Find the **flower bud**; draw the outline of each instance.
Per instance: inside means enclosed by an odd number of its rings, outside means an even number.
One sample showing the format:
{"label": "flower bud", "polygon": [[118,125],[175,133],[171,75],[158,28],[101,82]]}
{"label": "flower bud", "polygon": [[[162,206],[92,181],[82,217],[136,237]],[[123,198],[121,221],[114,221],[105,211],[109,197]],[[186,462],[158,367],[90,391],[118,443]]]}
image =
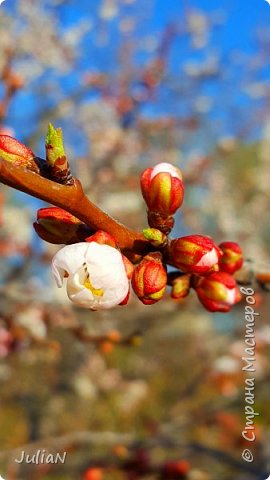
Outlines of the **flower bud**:
{"label": "flower bud", "polygon": [[94,242],[95,242],[99,244],[105,244],[115,248],[117,247],[116,241],[113,236],[102,230],[98,230],[97,232],[89,237],[88,237],[84,240],[89,243]]}
{"label": "flower bud", "polygon": [[218,263],[223,253],[217,246],[210,237],[199,235],[191,235],[189,236],[181,237],[172,241],[170,245],[170,260],[173,265],[185,272],[191,273],[204,274],[209,273],[214,270],[218,270]]}
{"label": "flower bud", "polygon": [[243,255],[241,247],[237,243],[228,241],[226,242],[222,242],[218,247],[223,251],[223,255],[219,262],[219,266],[220,270],[226,272],[230,274],[234,273],[242,267],[243,263]]}
{"label": "flower bud", "polygon": [[148,228],[143,230],[143,234],[146,239],[156,248],[165,246],[167,242],[167,236],[159,230],[154,228]]}
{"label": "flower bud", "polygon": [[189,274],[183,274],[185,275],[180,275],[172,280],[172,288],[171,297],[174,299],[179,300],[185,297],[189,294],[190,288],[191,275]]}
{"label": "flower bud", "polygon": [[195,290],[197,294],[200,301],[206,309],[212,312],[228,312],[232,306],[241,300],[241,296],[238,289],[235,279],[229,274],[225,272],[214,272],[209,275],[202,280],[199,285]]}
{"label": "flower bud", "polygon": [[167,275],[166,270],[162,262],[162,258],[161,254],[157,253],[152,253],[143,258],[139,265],[135,267],[132,278],[132,286],[136,294],[141,301],[146,305],[154,304],[162,298],[164,294],[166,288],[167,280]]}
{"label": "flower bud", "polygon": [[46,159],[49,166],[50,174],[51,179],[58,183],[67,184],[73,184],[73,179],[70,173],[69,165],[67,159],[65,152],[63,141],[63,136],[61,128],[55,129],[53,125],[49,124],[47,133],[45,147],[46,145]]}
{"label": "flower bud", "polygon": [[71,214],[61,208],[55,207],[40,208],[37,213],[37,221],[33,225],[36,232],[42,239],[50,243],[57,244],[67,244],[79,242],[85,239],[89,235],[90,231],[89,227]]}
{"label": "flower bud", "polygon": [[101,245],[95,242],[84,242],[66,246],[57,252],[52,261],[52,271],[58,287],[63,286],[63,279],[67,277],[67,293],[71,301],[84,308],[88,308],[94,310],[108,309],[118,305],[126,299],[129,291],[129,282],[126,271],[121,252],[111,246],[105,245]]}
{"label": "flower bud", "polygon": [[141,174],[141,188],[144,199],[148,207],[149,211],[156,212],[167,215],[173,215],[182,204],[184,196],[184,190],[181,171],[179,169],[168,163],[161,163],[152,168],[148,168]]}
{"label": "flower bud", "polygon": [[7,161],[12,163],[16,166],[23,167],[27,168],[37,173],[39,172],[38,167],[35,162],[35,155],[32,150],[27,147],[23,144],[14,138],[7,135],[0,135],[0,157]]}

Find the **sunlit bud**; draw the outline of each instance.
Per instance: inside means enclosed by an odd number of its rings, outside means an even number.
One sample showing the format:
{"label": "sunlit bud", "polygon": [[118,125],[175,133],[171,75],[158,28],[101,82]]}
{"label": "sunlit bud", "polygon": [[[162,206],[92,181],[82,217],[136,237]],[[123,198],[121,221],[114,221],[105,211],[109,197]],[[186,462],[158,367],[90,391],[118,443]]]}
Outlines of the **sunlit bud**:
{"label": "sunlit bud", "polygon": [[235,279],[229,274],[225,272],[215,272],[202,279],[201,283],[199,285],[195,290],[197,294],[200,301],[206,309],[212,312],[228,312],[232,306],[241,300],[241,296],[236,283]]}
{"label": "sunlit bud", "polygon": [[101,468],[93,467],[91,467],[86,470],[83,475],[83,480],[102,480],[103,478],[103,472]]}
{"label": "sunlit bud", "polygon": [[167,281],[167,275],[166,270],[162,262],[162,258],[161,254],[157,253],[147,255],[135,268],[132,278],[132,286],[135,292],[138,297],[144,304],[148,305],[153,304],[160,300],[163,296],[165,292]]}
{"label": "sunlit bud", "polygon": [[172,298],[177,300],[181,299],[185,297],[189,294],[190,288],[191,275],[189,274],[185,274],[177,277],[172,281],[172,287],[171,296]]}
{"label": "sunlit bud", "polygon": [[24,167],[38,173],[39,171],[38,167],[35,162],[35,155],[32,150],[27,147],[23,144],[14,138],[7,135],[0,135],[0,157],[9,162],[13,163],[15,166]]}
{"label": "sunlit bud", "polygon": [[96,233],[86,238],[85,241],[89,243],[94,242],[98,243],[99,244],[105,244],[115,248],[117,246],[116,241],[113,236],[106,232],[102,230],[98,230]]}
{"label": "sunlit bud", "polygon": [[165,246],[167,242],[167,236],[159,230],[154,228],[148,228],[143,230],[143,234],[146,239],[156,248]]}
{"label": "sunlit bud", "polygon": [[142,173],[140,181],[141,181],[141,188],[144,199],[148,207],[149,211],[167,215],[173,215],[182,204],[184,196],[184,188],[182,180],[182,175],[179,169],[168,163],[161,163],[152,168],[148,168]]}
{"label": "sunlit bud", "polygon": [[191,235],[189,236],[181,237],[172,241],[170,245],[170,255],[171,263],[176,267],[187,273],[192,273],[205,274],[218,269],[218,263],[223,253],[217,246],[210,237],[199,235]]}
{"label": "sunlit bud", "polygon": [[61,287],[65,277],[67,280],[67,293],[71,301],[84,308],[88,308],[94,310],[108,309],[120,304],[127,297],[129,290],[129,282],[121,253],[116,249],[107,245],[101,245],[95,242],[88,243],[84,242],[66,246],[57,252],[52,261],[52,271],[58,287]]}
{"label": "sunlit bud", "polygon": [[89,227],[71,214],[63,209],[56,207],[46,207],[38,210],[37,215],[37,221],[33,225],[36,232],[42,239],[50,243],[57,244],[69,244],[83,241],[90,233]]}
{"label": "sunlit bud", "polygon": [[218,247],[223,251],[223,255],[220,260],[219,264],[220,270],[226,272],[230,274],[234,273],[242,267],[243,263],[243,255],[241,247],[237,243],[228,241],[226,242],[222,242]]}
{"label": "sunlit bud", "polygon": [[59,183],[68,184],[74,183],[72,177],[70,173],[69,166],[65,152],[64,147],[63,140],[63,136],[61,128],[55,129],[53,125],[49,123],[46,139],[46,159],[49,166],[51,179]]}

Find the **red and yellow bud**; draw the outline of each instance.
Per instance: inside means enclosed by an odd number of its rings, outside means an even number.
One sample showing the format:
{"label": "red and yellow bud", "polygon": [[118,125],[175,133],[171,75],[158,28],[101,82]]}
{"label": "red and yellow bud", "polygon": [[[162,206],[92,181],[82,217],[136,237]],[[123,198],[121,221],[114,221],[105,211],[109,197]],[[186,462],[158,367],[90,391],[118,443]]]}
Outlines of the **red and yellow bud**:
{"label": "red and yellow bud", "polygon": [[209,275],[203,279],[195,289],[196,292],[200,301],[206,309],[212,312],[228,312],[232,307],[235,304],[241,300],[241,296],[236,283],[235,279],[229,274],[225,272],[214,272]]}
{"label": "red and yellow bud", "polygon": [[154,304],[162,298],[165,292],[167,281],[167,275],[166,270],[162,262],[162,258],[161,254],[157,253],[153,253],[148,255],[141,261],[139,265],[135,267],[132,278],[132,285],[133,289],[140,300],[146,305]]}
{"label": "red and yellow bud", "polygon": [[58,207],[48,207],[39,209],[37,213],[37,221],[33,225],[36,232],[42,239],[50,243],[57,244],[70,244],[83,241],[89,235],[90,231],[86,224],[85,224],[68,212]]}
{"label": "red and yellow bud", "polygon": [[170,245],[170,262],[176,267],[187,273],[207,274],[213,271],[219,270],[218,264],[223,253],[210,237],[199,235],[191,235],[189,236],[181,237],[172,241]]}
{"label": "red and yellow bud", "polygon": [[226,242],[222,242],[218,247],[223,251],[223,255],[220,260],[219,265],[220,270],[228,273],[233,274],[242,267],[243,263],[243,253],[241,247],[237,243],[228,241]]}
{"label": "red and yellow bud", "polygon": [[184,188],[182,180],[182,175],[179,169],[168,163],[161,163],[152,168],[148,168],[142,173],[140,181],[141,181],[141,192],[148,207],[149,211],[167,215],[173,215],[182,204],[184,196]]}
{"label": "red and yellow bud", "polygon": [[88,243],[95,242],[99,244],[105,244],[115,248],[117,247],[116,241],[113,236],[106,232],[102,230],[98,230],[96,233],[85,239]]}
{"label": "red and yellow bud", "polygon": [[35,162],[35,155],[32,150],[27,147],[23,144],[14,138],[7,135],[0,135],[0,157],[9,162],[13,163],[15,166],[24,167],[38,173],[39,171],[38,167]]}
{"label": "red and yellow bud", "polygon": [[189,274],[185,274],[177,277],[172,281],[172,286],[171,297],[176,300],[179,300],[185,297],[189,294],[190,290],[191,275]]}

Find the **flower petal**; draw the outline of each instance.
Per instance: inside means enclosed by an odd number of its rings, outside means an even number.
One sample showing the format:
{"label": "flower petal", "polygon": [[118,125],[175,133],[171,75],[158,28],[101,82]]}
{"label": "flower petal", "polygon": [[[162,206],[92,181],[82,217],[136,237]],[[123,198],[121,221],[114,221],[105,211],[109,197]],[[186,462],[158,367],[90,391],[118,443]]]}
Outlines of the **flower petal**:
{"label": "flower petal", "polygon": [[84,242],[81,242],[76,244],[68,245],[64,247],[56,253],[52,260],[52,272],[57,284],[59,288],[63,285],[63,280],[66,271],[70,275],[72,275],[82,266],[85,261],[85,256],[88,246],[88,244]]}

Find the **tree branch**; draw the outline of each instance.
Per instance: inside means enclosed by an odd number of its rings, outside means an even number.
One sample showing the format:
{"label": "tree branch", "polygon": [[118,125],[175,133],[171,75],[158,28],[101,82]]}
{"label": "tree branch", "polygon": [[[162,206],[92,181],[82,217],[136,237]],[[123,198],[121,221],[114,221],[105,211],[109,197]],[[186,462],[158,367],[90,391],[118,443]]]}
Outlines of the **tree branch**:
{"label": "tree branch", "polygon": [[91,202],[85,194],[81,184],[78,179],[74,178],[74,185],[63,185],[52,181],[25,168],[16,166],[11,163],[4,160],[0,157],[0,181],[9,186],[64,209],[75,216],[95,231],[101,229],[111,234],[115,239],[121,250],[131,259],[136,260],[137,256],[147,253],[151,248],[149,243],[142,234],[128,228],[111,217]]}

